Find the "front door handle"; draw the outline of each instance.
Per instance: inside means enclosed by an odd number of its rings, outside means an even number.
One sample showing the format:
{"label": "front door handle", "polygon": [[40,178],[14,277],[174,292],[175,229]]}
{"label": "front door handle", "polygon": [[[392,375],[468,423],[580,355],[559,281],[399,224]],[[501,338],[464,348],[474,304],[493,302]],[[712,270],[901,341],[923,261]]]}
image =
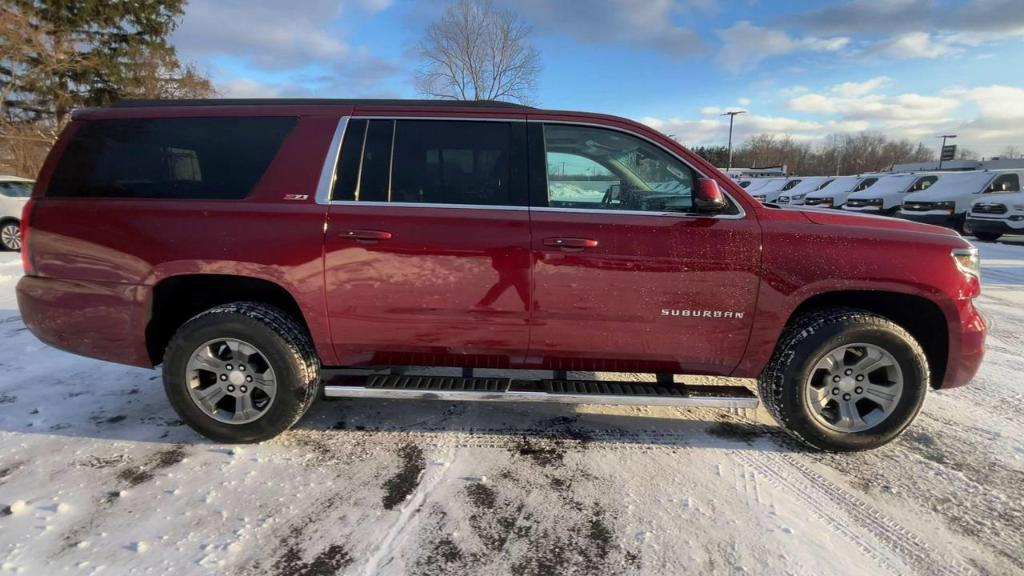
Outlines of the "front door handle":
{"label": "front door handle", "polygon": [[342,238],[353,239],[359,242],[368,243],[374,243],[381,240],[388,240],[392,238],[392,233],[386,231],[374,230],[345,230],[340,235]]}
{"label": "front door handle", "polygon": [[545,246],[558,248],[565,252],[580,252],[587,248],[593,248],[598,246],[598,241],[593,239],[579,238],[556,237],[554,238],[547,238],[543,241]]}

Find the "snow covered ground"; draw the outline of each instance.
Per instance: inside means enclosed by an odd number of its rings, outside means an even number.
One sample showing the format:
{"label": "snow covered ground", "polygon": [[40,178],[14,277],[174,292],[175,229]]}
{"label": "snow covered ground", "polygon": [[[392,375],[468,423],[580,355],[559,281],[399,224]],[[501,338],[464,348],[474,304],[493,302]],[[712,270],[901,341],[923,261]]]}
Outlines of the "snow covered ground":
{"label": "snow covered ground", "polygon": [[21,267],[16,254],[0,253],[0,574],[570,574],[1024,574],[1024,245],[982,244],[986,285],[982,303],[992,323],[987,361],[973,386],[930,394],[916,424],[892,446],[863,454],[829,455],[807,452],[778,432],[763,410],[736,412],[642,408],[353,400],[318,403],[296,429],[269,443],[238,448],[208,442],[181,425],[165,400],[157,371],[118,366],[65,354],[41,344],[22,326],[13,295]]}

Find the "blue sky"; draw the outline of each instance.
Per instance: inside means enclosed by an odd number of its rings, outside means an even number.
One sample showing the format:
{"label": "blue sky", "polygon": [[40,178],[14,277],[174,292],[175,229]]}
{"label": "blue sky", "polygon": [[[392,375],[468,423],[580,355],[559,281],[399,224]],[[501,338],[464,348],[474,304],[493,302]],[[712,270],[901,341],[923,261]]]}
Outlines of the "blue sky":
{"label": "blue sky", "polygon": [[[832,133],[873,129],[934,147],[938,133],[960,133],[958,143],[985,155],[998,155],[1007,145],[1024,149],[1024,78],[1019,64],[1024,56],[1024,0],[755,1],[716,2],[712,0],[495,0],[498,5],[514,10],[531,25],[543,66],[535,102],[538,106],[604,112],[641,120],[691,145],[724,143],[727,123],[718,114],[731,108],[749,111],[737,120],[737,138],[765,131],[814,142]],[[191,0],[174,41],[181,55],[210,74],[222,96],[417,97],[412,78],[418,64],[413,48],[428,23],[440,15],[447,3],[394,0]]]}

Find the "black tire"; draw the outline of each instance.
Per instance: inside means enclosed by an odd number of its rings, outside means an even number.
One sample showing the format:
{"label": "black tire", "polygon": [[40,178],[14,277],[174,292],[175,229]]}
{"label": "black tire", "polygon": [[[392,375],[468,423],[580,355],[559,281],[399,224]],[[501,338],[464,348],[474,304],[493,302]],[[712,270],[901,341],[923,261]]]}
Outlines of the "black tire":
{"label": "black tire", "polygon": [[[856,451],[879,447],[893,440],[912,422],[921,408],[929,383],[929,368],[925,353],[913,337],[902,327],[883,317],[865,311],[853,309],[830,309],[807,314],[794,320],[782,335],[772,358],[759,380],[759,392],[762,401],[779,425],[796,438],[815,449],[829,451]],[[816,364],[824,355],[838,347],[856,343],[872,344],[883,349],[894,357],[903,375],[903,392],[892,412],[874,427],[858,432],[839,432],[822,425],[813,417],[804,397],[804,389]]]}
{"label": "black tire", "polygon": [[994,242],[999,239],[1002,235],[1001,233],[987,232],[972,232],[972,235],[976,238],[981,241],[988,242]]}
{"label": "black tire", "polygon": [[[168,399],[181,419],[195,431],[215,441],[229,443],[253,443],[273,438],[293,426],[306,412],[316,398],[320,379],[320,362],[305,330],[291,316],[276,308],[262,303],[238,302],[223,305],[206,311],[192,318],[179,328],[166,348],[163,361],[163,382]],[[217,338],[243,338],[261,351],[276,374],[277,388],[275,399],[257,420],[243,424],[224,423],[206,414],[190,396],[187,369],[188,363],[194,351],[204,343]]]}

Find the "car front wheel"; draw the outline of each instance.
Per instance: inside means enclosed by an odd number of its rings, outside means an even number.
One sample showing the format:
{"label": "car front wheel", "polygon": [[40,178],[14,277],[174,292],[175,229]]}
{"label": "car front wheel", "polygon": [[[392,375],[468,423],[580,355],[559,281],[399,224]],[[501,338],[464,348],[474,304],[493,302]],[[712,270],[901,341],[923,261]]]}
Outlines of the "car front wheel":
{"label": "car front wheel", "polygon": [[271,438],[287,430],[303,416],[315,399],[319,381],[319,361],[305,331],[294,319],[275,307],[258,303],[239,302],[220,306],[197,315],[182,326],[171,339],[164,356],[163,377],[166,394],[181,419],[200,434],[219,442],[238,443],[257,442]]}
{"label": "car front wheel", "polygon": [[759,381],[760,395],[768,410],[786,431],[810,446],[821,450],[844,451],[864,450],[884,445],[898,436],[915,418],[923,402],[929,381],[928,363],[922,348],[906,330],[886,318],[861,310],[842,309],[821,311],[798,318],[785,332],[771,361]]}

